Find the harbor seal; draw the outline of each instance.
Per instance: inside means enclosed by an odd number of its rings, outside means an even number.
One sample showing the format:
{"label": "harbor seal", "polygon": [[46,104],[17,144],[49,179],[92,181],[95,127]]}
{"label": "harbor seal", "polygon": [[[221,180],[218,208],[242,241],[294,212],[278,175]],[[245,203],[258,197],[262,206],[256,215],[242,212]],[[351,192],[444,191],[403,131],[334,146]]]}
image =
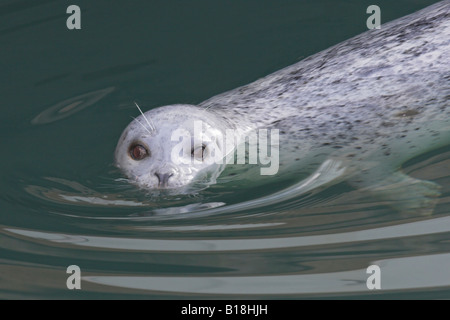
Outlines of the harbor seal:
{"label": "harbor seal", "polygon": [[249,84],[213,97],[197,105],[174,105],[155,108],[136,118],[123,132],[115,151],[115,163],[133,183],[147,189],[166,189],[179,190],[197,181],[207,185],[213,183],[226,166],[211,162],[208,152],[209,148],[224,151],[224,145],[214,138],[207,144],[193,136],[190,149],[176,155],[199,160],[194,163],[176,163],[172,151],[179,142],[171,140],[172,132],[180,128],[193,135],[195,121],[203,121],[202,134],[212,137],[224,134],[227,129],[235,130],[240,138],[259,128],[279,129],[280,167],[302,168],[305,172],[311,172],[326,160],[334,159],[347,169],[347,181],[352,186],[365,189],[381,199],[389,200],[392,206],[403,212],[425,214],[432,213],[440,187],[434,182],[417,179],[402,173],[401,164],[415,156],[450,143],[450,1],[446,0],[357,36]]}

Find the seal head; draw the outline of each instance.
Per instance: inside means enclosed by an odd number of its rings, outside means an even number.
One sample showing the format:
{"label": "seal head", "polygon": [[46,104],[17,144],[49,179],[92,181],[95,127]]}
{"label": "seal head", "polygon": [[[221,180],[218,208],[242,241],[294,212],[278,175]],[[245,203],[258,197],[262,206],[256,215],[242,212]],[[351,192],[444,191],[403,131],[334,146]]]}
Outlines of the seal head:
{"label": "seal head", "polygon": [[171,105],[154,109],[142,114],[129,124],[122,133],[115,151],[115,165],[129,178],[131,182],[145,189],[172,189],[184,187],[194,181],[203,186],[215,183],[215,180],[222,171],[224,166],[216,163],[215,158],[223,152],[222,136],[226,129],[227,121],[220,116],[204,109],[191,105]]}

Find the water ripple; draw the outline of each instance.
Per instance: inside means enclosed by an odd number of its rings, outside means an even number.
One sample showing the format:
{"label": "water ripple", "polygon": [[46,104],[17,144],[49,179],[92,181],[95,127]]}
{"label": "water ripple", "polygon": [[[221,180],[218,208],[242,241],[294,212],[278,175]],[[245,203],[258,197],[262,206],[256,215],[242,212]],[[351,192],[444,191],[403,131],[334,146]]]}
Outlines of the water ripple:
{"label": "water ripple", "polygon": [[81,246],[119,250],[160,251],[166,252],[175,251],[180,252],[193,251],[204,251],[208,252],[217,251],[239,251],[269,249],[276,249],[320,245],[378,240],[450,232],[450,217],[443,217],[391,226],[341,233],[296,237],[274,238],[240,239],[218,240],[219,239],[198,240],[186,239],[182,240],[158,239],[144,239],[109,237],[103,237],[84,235],[70,235],[58,233],[51,233],[20,229],[7,228],[3,230],[15,234],[37,239],[42,239],[56,243],[66,243]]}
{"label": "water ripple", "polygon": [[[228,294],[236,295],[291,294],[337,293],[352,292],[369,292],[366,283],[368,275],[365,268],[351,271],[311,274],[264,276],[216,277],[151,277],[129,276],[87,276],[82,279],[94,283],[118,287],[167,292],[176,292],[223,295]],[[448,263],[450,259],[450,254],[436,254],[402,258],[386,259],[372,262],[376,265],[382,266],[381,290],[415,289],[434,287],[445,287],[450,286],[450,279],[448,269]],[[423,270],[428,270],[424,275]]]}
{"label": "water ripple", "polygon": [[92,105],[109,94],[114,91],[114,87],[107,88],[90,92],[73,97],[60,102],[50,107],[43,111],[32,120],[31,123],[37,125],[45,124],[57,121],[63,119],[76,113],[87,107]]}

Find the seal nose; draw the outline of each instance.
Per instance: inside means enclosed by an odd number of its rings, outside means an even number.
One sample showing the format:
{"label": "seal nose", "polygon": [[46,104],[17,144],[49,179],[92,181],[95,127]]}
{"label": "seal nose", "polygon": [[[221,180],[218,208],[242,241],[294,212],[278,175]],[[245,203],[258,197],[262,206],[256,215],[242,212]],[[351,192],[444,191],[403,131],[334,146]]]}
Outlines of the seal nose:
{"label": "seal nose", "polygon": [[155,173],[159,181],[159,186],[162,187],[166,187],[169,179],[172,175],[173,177],[173,173],[165,173],[163,174],[159,173]]}

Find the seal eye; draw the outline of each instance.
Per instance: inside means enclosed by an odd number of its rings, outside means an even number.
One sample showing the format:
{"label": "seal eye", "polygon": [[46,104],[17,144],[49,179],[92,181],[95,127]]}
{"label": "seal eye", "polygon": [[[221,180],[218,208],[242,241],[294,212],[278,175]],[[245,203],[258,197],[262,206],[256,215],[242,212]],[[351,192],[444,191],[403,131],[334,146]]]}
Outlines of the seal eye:
{"label": "seal eye", "polygon": [[145,147],[139,144],[134,144],[133,146],[132,144],[129,150],[129,153],[132,159],[138,161],[143,159],[149,155],[149,153]]}
{"label": "seal eye", "polygon": [[194,149],[194,147],[191,152],[192,157],[193,157],[199,160],[203,160],[206,155],[205,148],[206,150],[206,145],[203,144],[203,145]]}

